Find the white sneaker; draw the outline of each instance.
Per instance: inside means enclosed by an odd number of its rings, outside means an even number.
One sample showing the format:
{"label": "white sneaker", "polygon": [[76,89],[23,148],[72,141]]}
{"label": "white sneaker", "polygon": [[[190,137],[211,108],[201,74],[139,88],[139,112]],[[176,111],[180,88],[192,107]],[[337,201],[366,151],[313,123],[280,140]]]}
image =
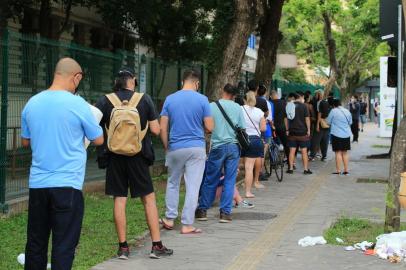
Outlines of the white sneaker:
{"label": "white sneaker", "polygon": [[244,208],[251,209],[255,207],[255,205],[245,200],[243,200],[240,204],[236,204],[236,206],[234,207],[239,208]]}

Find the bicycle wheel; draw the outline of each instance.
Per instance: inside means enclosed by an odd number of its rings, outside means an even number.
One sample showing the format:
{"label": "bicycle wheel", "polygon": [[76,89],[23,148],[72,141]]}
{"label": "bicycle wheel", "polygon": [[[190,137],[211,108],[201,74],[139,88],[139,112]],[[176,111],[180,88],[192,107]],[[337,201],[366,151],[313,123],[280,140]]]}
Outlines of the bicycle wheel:
{"label": "bicycle wheel", "polygon": [[272,167],[271,165],[269,152],[267,151],[264,156],[264,167],[267,174],[272,175]]}
{"label": "bicycle wheel", "polygon": [[284,169],[284,152],[282,151],[278,154],[278,158],[277,162],[275,162],[274,168],[275,174],[277,178],[278,182],[282,182],[283,181]]}

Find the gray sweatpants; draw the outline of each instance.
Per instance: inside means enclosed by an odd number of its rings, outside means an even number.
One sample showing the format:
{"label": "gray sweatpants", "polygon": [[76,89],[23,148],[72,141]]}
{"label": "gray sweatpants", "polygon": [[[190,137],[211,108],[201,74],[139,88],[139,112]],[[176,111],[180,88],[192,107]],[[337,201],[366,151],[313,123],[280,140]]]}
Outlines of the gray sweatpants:
{"label": "gray sweatpants", "polygon": [[168,152],[166,156],[166,165],[168,168],[168,175],[169,175],[166,192],[166,218],[171,219],[176,219],[178,215],[179,194],[181,178],[184,176],[186,191],[185,200],[181,219],[182,225],[192,225],[194,222],[195,211],[197,207],[200,186],[202,181],[205,167],[206,155],[205,148],[195,147],[197,148],[186,148]]}

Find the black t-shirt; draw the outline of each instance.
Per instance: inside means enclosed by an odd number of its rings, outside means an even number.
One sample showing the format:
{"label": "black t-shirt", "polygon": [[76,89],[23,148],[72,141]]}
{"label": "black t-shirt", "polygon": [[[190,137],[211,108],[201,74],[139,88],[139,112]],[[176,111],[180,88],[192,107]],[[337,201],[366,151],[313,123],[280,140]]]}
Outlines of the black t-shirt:
{"label": "black t-shirt", "polygon": [[367,112],[367,104],[364,102],[360,102],[360,113],[361,115],[365,115]]}
{"label": "black t-shirt", "polygon": [[351,103],[349,104],[350,110],[351,116],[352,114],[352,119],[354,120],[358,120],[360,116],[360,104],[357,102],[353,103]]}
{"label": "black t-shirt", "polygon": [[260,97],[256,97],[256,106],[254,106],[260,109],[265,113],[266,113],[270,110],[268,110],[268,106],[267,102],[264,98]]}
{"label": "black t-shirt", "polygon": [[273,119],[275,128],[276,130],[285,131],[286,129],[285,125],[284,120],[286,117],[286,102],[285,100],[277,99],[276,100],[272,100],[274,111]]}
{"label": "black t-shirt", "polygon": [[[156,110],[153,102],[150,96],[145,93],[136,107],[140,115],[141,128],[145,129],[148,121],[152,121],[157,120],[159,116]],[[112,104],[106,96],[102,96],[95,105],[103,114],[100,124],[103,128],[104,132],[106,126],[108,127],[110,123],[110,116],[113,109],[114,108]],[[149,161],[153,162],[154,158],[154,153],[151,138],[148,132],[142,142],[142,155]],[[135,92],[130,90],[122,89],[116,92],[115,92],[120,99],[121,100],[130,100],[134,93]]]}
{"label": "black t-shirt", "polygon": [[309,117],[309,113],[308,109],[306,105],[300,102],[295,102],[295,116],[293,120],[289,120],[289,135],[296,136],[303,136],[307,135],[307,132],[306,117]]}
{"label": "black t-shirt", "polygon": [[321,118],[325,119],[326,118],[327,118],[330,111],[331,111],[331,107],[327,100],[324,100],[320,101],[318,108],[318,112],[322,113],[321,114]]}

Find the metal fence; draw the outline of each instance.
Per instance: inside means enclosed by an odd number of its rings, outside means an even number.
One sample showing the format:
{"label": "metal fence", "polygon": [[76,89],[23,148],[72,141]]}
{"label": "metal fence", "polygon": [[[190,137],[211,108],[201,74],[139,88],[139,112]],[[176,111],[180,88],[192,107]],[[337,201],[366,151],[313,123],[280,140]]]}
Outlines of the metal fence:
{"label": "metal fence", "polygon": [[[69,56],[78,61],[84,71],[85,75],[79,87],[79,93],[90,103],[95,103],[99,97],[111,91],[115,74],[121,66],[129,66],[135,69],[139,79],[140,90],[151,95],[159,111],[166,96],[175,91],[180,87],[182,72],[187,68],[192,67],[200,69],[203,75],[203,84],[207,78],[207,73],[201,65],[190,63],[171,63],[138,55],[133,52],[122,51],[110,52],[92,49],[67,42],[49,40],[33,36],[24,35],[7,30],[2,36],[0,42],[0,54],[1,108],[0,117],[1,121],[0,132],[0,209],[6,207],[7,201],[26,195],[28,191],[28,177],[31,160],[31,154],[30,150],[21,146],[20,138],[21,132],[21,111],[30,97],[47,88],[51,82],[56,62],[62,57]],[[88,150],[88,160],[86,171],[86,181],[97,179],[103,179],[104,171],[98,169],[95,160],[95,149],[91,147]],[[159,140],[153,140],[157,159],[163,159],[163,152]]]}

